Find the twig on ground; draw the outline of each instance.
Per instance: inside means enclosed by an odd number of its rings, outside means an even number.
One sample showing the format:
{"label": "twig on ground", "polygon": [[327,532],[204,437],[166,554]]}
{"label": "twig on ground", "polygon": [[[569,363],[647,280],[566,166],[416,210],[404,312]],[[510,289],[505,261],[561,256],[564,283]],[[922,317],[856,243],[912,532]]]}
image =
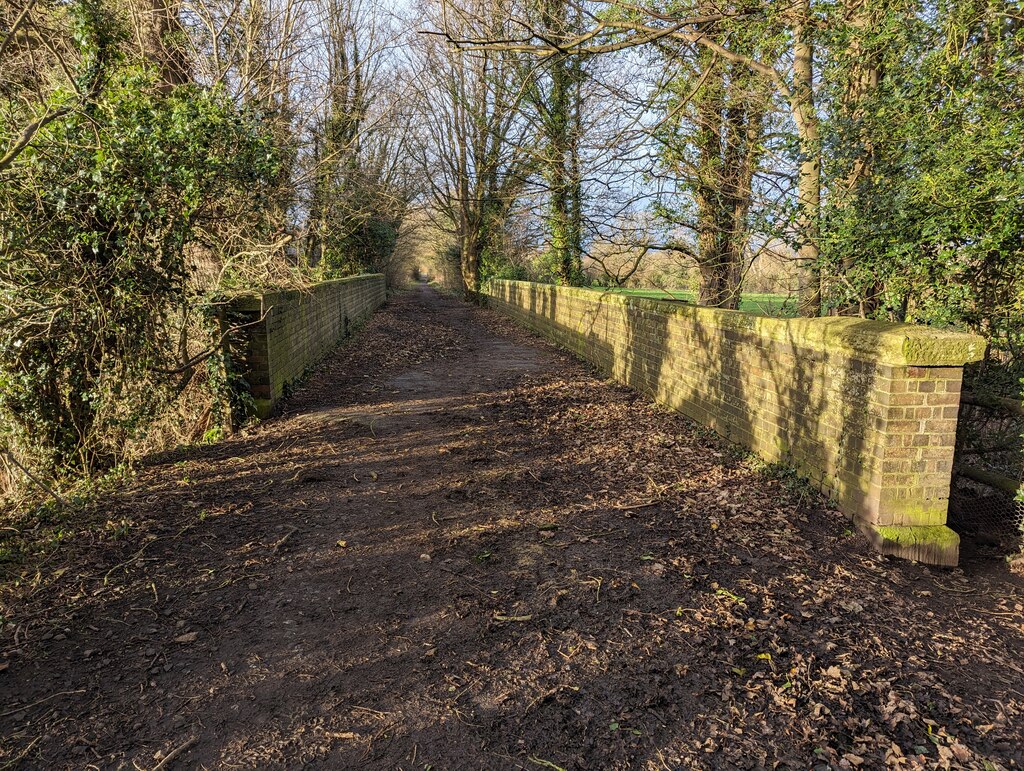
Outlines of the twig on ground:
{"label": "twig on ground", "polygon": [[58,494],[49,486],[30,471],[16,459],[10,451],[5,451],[5,455],[9,461],[24,473],[28,478],[56,500],[61,506],[67,506],[68,504],[66,500]]}
{"label": "twig on ground", "polygon": [[632,510],[645,508],[656,505],[663,502],[660,499],[637,504],[623,505],[613,506],[612,508],[616,510]]}
{"label": "twig on ground", "polygon": [[275,543],[272,549],[272,553],[276,553],[283,544],[293,535],[300,530],[298,527],[290,526],[291,529],[281,538]]}
{"label": "twig on ground", "polygon": [[21,753],[10,761],[5,763],[0,769],[16,768],[23,759],[28,756],[34,746],[42,739],[42,735],[37,735],[25,748]]}
{"label": "twig on ground", "polygon": [[52,699],[67,695],[71,695],[85,693],[84,689],[69,691],[64,691],[52,694],[28,705],[22,706],[0,713],[0,717],[4,717],[33,708]]}
{"label": "twig on ground", "polygon": [[157,771],[167,766],[173,760],[181,754],[186,751],[199,741],[199,736],[194,736],[189,739],[168,753],[152,770]]}
{"label": "twig on ground", "polygon": [[104,586],[108,583],[111,575],[116,571],[140,559],[143,553],[152,545],[160,541],[177,539],[184,533],[193,527],[192,523],[184,525],[174,536],[165,536],[155,537],[145,542],[135,554],[130,558],[114,566],[104,575],[103,580]]}
{"label": "twig on ground", "polygon": [[538,477],[530,470],[526,468],[526,473],[534,479],[538,483],[551,488],[551,484],[543,481]]}

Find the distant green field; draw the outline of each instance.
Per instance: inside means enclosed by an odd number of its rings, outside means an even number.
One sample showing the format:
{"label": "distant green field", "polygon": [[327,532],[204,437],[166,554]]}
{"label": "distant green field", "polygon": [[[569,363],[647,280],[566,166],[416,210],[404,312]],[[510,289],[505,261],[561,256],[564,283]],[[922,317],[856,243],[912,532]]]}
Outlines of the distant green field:
{"label": "distant green field", "polygon": [[[741,296],[740,311],[761,315],[782,316],[793,316],[796,312],[796,299],[782,295],[766,293],[745,293]],[[634,288],[594,288],[600,291],[610,291],[631,296],[655,299],[674,299],[695,302],[696,297],[694,292],[687,290],[644,289]]]}

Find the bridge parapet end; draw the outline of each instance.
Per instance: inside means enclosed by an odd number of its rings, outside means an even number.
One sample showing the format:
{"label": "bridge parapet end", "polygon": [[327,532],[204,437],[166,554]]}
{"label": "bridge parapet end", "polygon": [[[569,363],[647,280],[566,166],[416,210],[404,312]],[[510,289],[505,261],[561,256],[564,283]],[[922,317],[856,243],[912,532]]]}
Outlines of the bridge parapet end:
{"label": "bridge parapet end", "polygon": [[946,524],[963,364],[982,358],[986,345],[981,337],[918,326],[842,317],[788,319],[625,296],[613,292],[511,281],[492,281],[485,289],[489,304],[602,368],[614,378],[691,417],[768,460],[790,464],[813,485],[828,494],[881,551],[933,564],[956,565],[960,539]]}
{"label": "bridge parapet end", "polygon": [[237,296],[227,303],[221,319],[222,325],[239,326],[237,350],[233,368],[251,399],[250,409],[257,417],[264,418],[271,414],[276,404],[311,367],[335,348],[354,326],[368,318],[387,299],[384,274],[367,274],[318,283],[308,288]]}

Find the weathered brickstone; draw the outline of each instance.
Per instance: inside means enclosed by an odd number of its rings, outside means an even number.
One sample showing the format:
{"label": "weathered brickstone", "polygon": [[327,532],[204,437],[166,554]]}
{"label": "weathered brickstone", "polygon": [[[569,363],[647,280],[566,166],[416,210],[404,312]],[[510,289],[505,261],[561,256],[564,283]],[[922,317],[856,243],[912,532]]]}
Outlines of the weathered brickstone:
{"label": "weathered brickstone", "polygon": [[884,552],[939,564],[956,564],[958,549],[957,535],[945,527],[956,420],[963,364],[981,358],[985,347],[982,338],[914,326],[842,318],[780,319],[664,301],[632,298],[610,292],[495,280],[485,289],[491,305],[604,369],[611,376],[697,420],[768,459],[790,463],[835,501]]}
{"label": "weathered brickstone", "polygon": [[254,402],[257,416],[266,417],[291,385],[305,373],[308,368],[336,347],[354,325],[365,319],[386,300],[385,278],[380,273],[319,283],[307,289],[235,297],[226,309],[232,318],[247,322],[241,333],[244,338],[242,360],[234,362],[236,370],[247,384]]}

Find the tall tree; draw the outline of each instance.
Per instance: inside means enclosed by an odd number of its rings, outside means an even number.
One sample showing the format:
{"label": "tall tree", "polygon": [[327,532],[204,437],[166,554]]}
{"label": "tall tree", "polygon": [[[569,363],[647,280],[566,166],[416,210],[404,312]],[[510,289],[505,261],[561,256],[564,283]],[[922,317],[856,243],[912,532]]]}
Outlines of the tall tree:
{"label": "tall tree", "polygon": [[[479,297],[483,263],[487,262],[489,252],[500,250],[505,221],[523,189],[526,177],[534,161],[529,132],[520,112],[529,76],[529,65],[519,55],[503,50],[468,53],[447,45],[438,36],[420,36],[417,67],[421,75],[420,111],[425,120],[425,135],[419,155],[430,189],[430,209],[438,215],[438,223],[455,237],[458,247],[464,293],[470,300]],[[508,32],[506,14],[500,0],[479,0],[467,13],[449,16],[445,23],[462,28],[467,35],[499,36]]]}
{"label": "tall tree", "polygon": [[[580,146],[583,132],[582,113],[585,108],[582,86],[586,77],[583,57],[577,54],[558,51],[538,63],[531,80],[529,95],[530,106],[537,117],[538,131],[542,139],[539,147],[541,172],[547,191],[547,205],[545,215],[549,252],[548,259],[553,265],[560,282],[567,285],[577,284],[581,280],[583,249],[583,189],[580,164]],[[534,11],[542,34],[557,46],[579,34],[582,24],[578,9],[567,0],[539,0]]]}
{"label": "tall tree", "polygon": [[[895,0],[861,0],[837,11],[826,27],[826,60],[831,66],[825,75],[832,100],[828,119],[831,131],[843,133],[842,150],[837,142],[830,149],[844,160],[830,158],[837,173],[831,181],[829,195],[831,208],[855,205],[859,191],[870,186],[874,156],[872,133],[869,129],[868,113],[885,72],[884,49],[894,41],[890,35],[879,34],[901,15],[897,9],[909,10],[911,4]],[[884,289],[878,281],[856,297],[850,296],[846,302],[838,302],[831,298],[830,311],[837,314],[868,316],[877,311]],[[840,283],[847,282],[846,277],[856,273],[859,254],[851,250],[833,270]]]}
{"label": "tall tree", "polygon": [[[367,97],[357,24],[351,13],[351,6],[338,0],[326,0],[323,9],[324,44],[326,63],[325,99],[322,114],[312,133],[312,158],[313,174],[307,242],[307,257],[314,264],[320,263],[327,251],[336,252],[345,241],[344,234],[336,238],[339,222],[334,218],[339,202],[348,192],[346,183],[359,172],[359,145],[360,129],[367,112]],[[340,255],[332,254],[335,259],[340,259]]]}
{"label": "tall tree", "polygon": [[[750,232],[749,217],[754,198],[754,179],[763,155],[767,119],[773,107],[770,82],[743,63],[726,59],[706,47],[685,51],[671,44],[665,55],[682,64],[679,72],[667,85],[668,97],[660,107],[667,114],[656,135],[660,143],[660,160],[666,171],[680,180],[685,199],[681,203],[659,200],[654,212],[675,228],[683,227],[695,233],[696,250],[682,244],[676,239],[665,245],[690,255],[697,265],[700,276],[698,299],[701,304],[736,309],[740,299],[740,285],[746,263]],[[751,53],[764,45],[754,37],[743,46]],[[713,29],[707,34],[722,35]],[[688,199],[692,199],[693,217]]]}

